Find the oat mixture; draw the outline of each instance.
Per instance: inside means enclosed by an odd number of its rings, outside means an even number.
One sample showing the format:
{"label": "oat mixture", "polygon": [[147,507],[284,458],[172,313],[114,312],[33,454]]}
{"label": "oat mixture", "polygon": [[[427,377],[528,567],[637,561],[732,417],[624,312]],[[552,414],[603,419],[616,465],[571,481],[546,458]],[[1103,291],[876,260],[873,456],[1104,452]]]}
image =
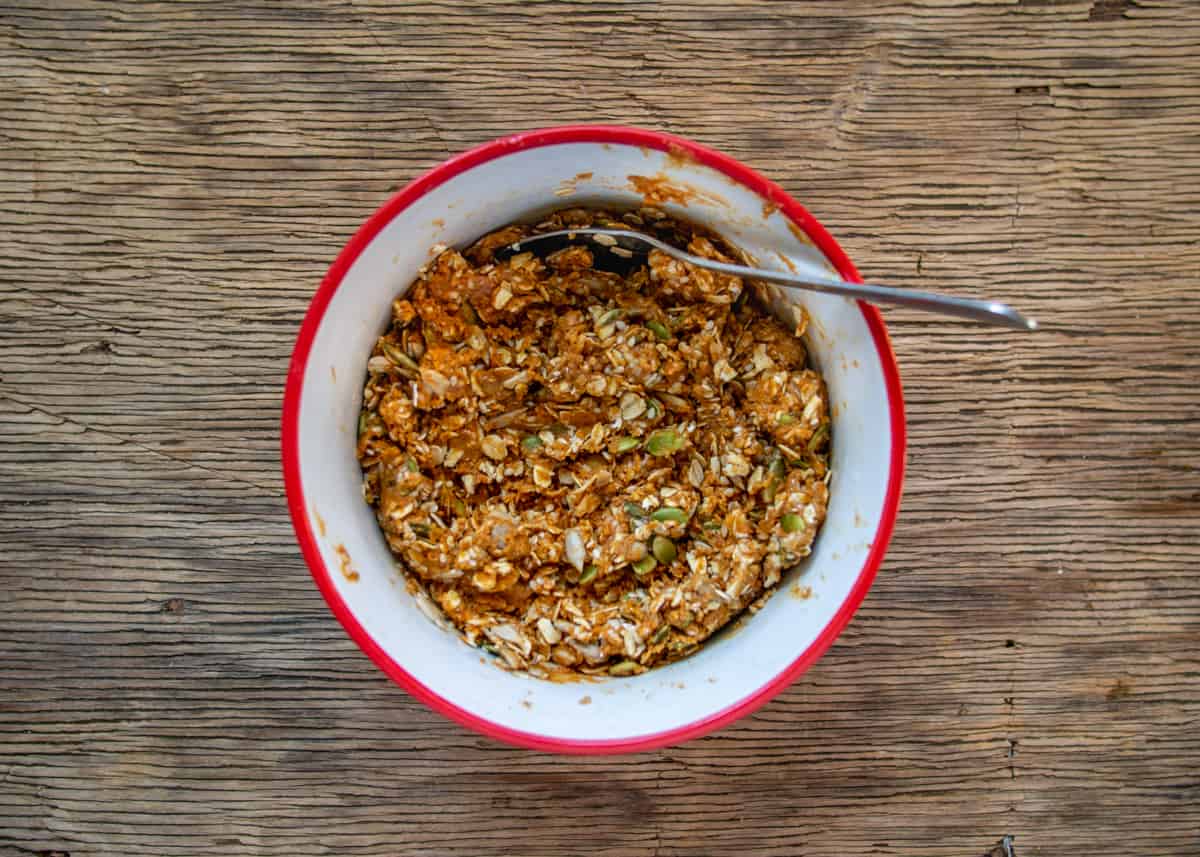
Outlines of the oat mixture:
{"label": "oat mixture", "polygon": [[420,603],[434,602],[470,644],[496,655],[501,666],[550,678],[603,674],[628,675],[685,656],[747,608],[755,611],[785,570],[808,554],[827,506],[829,419],[824,381],[806,363],[802,324],[794,332],[764,312],[741,280],[693,268],[659,253],[629,260],[605,250],[569,245],[545,258],[505,252],[507,245],[533,232],[591,225],[638,228],[707,258],[735,261],[732,250],[698,229],[647,208],[621,215],[576,209],[559,212],[535,226],[511,226],[487,236],[463,253],[446,249],[425,267],[407,295],[394,301],[392,323],[370,357],[357,449],[365,477],[364,492]]}

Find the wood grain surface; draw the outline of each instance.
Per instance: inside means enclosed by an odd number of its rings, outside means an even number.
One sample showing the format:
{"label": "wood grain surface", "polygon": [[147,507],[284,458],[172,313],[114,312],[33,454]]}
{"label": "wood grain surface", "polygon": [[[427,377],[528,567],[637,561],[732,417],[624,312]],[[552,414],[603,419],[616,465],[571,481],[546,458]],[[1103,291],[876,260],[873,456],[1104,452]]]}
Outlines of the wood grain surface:
{"label": "wood grain surface", "polygon": [[[1188,0],[924,0],[886,3],[576,2],[399,5],[381,2],[137,3],[6,0],[0,19],[0,856],[21,855],[750,855],[921,855],[1200,855],[1200,6]],[[669,750],[623,758],[565,759],[499,746],[442,720],[390,683],[346,637],[311,584],[285,513],[277,448],[281,393],[292,342],[314,288],[346,238],[391,191],[450,154],[517,129],[577,121],[630,123],[676,132],[723,150],[774,177],[834,233],[869,279],[1009,300],[1043,321],[1044,332],[1022,337],[890,309],[886,314],[907,387],[910,468],[898,532],[877,584],[847,632],[815,668],[763,710],[714,736]]]}

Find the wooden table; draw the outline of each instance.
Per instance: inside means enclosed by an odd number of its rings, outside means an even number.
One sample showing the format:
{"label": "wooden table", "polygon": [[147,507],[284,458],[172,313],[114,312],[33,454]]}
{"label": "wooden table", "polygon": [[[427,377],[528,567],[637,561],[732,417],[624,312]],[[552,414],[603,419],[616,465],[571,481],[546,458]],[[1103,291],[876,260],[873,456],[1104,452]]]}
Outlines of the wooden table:
{"label": "wooden table", "polygon": [[[0,14],[0,232],[3,303],[0,348],[0,855],[91,855],[943,855],[1200,854],[1200,376],[1200,7],[1150,0],[864,3],[509,3],[472,11],[451,2],[405,7],[379,2],[99,3],[10,0]],[[864,608],[818,667],[761,711],[712,738],[631,758],[564,759],[499,746],[442,720],[390,683],[346,637],[313,587],[291,535],[278,468],[278,411],[291,344],[311,293],[344,240],[390,192],[447,155],[516,129],[587,120],[665,128],[721,149],[773,176],[825,222],[870,279],[1008,299],[1045,322],[1039,335],[1016,335],[887,310],[906,386],[911,447],[905,500],[891,552]]]}

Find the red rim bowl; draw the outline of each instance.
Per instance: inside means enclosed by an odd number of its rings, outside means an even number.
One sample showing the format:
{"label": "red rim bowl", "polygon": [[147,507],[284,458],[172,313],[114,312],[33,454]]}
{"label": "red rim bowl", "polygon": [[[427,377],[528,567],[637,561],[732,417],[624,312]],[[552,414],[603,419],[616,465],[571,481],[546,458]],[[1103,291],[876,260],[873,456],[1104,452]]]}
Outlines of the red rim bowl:
{"label": "red rim bowl", "polygon": [[680,137],[630,126],[560,126],[525,132],[491,141],[441,163],[392,196],[360,227],[334,261],[313,298],[297,336],[288,373],[282,413],[282,464],[290,514],[300,547],[318,588],[352,639],[390,677],[413,696],[450,719],[491,738],[526,748],[572,754],[600,754],[644,751],[680,743],[706,734],[758,709],[796,679],[829,648],[865,598],[885,554],[898,512],[905,464],[906,432],[900,375],[883,320],[875,307],[859,302],[878,353],[888,394],[891,442],[890,471],[881,517],[863,565],[845,600],[814,641],[794,661],[751,694],[713,714],[672,729],[623,739],[601,740],[571,740],[517,730],[477,716],[428,689],[385,652],[357,620],[333,584],[332,575],[318,549],[301,480],[298,435],[303,379],[313,341],[329,303],[347,272],[363,250],[391,220],[431,190],[478,165],[514,152],[567,143],[614,144],[681,153],[755,192],[800,228],[846,281],[862,282],[852,263],[834,239],[808,211],[773,182],[726,155]]}

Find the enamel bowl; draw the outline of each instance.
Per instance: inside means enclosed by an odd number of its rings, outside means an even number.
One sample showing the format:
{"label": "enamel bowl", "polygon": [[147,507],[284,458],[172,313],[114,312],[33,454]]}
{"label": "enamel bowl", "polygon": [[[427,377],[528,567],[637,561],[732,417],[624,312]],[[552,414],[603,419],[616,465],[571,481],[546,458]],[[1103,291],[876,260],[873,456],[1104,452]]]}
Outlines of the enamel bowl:
{"label": "enamel bowl", "polygon": [[624,127],[579,126],[532,131],[494,141],[440,164],[389,199],[351,238],[319,287],[298,334],[287,381],[282,422],[282,459],[290,512],[301,549],[320,590],[351,637],[397,683],[438,712],[485,735],[526,747],[574,753],[629,752],[674,744],[707,733],[758,708],[802,674],[833,642],[866,595],[882,559],[898,512],[905,452],[903,402],[898,371],[881,316],[873,307],[852,300],[801,292],[775,292],[774,311],[788,321],[799,302],[811,316],[808,347],[827,382],[832,402],[833,473],[828,516],[808,560],[788,574],[759,613],[735,623],[691,657],[639,676],[557,684],[503,671],[430,618],[406,588],[362,493],[354,445],[366,363],[374,342],[388,324],[391,302],[411,281],[436,244],[463,246],[493,229],[567,205],[637,206],[649,197],[667,211],[712,228],[764,266],[859,279],[850,261],[821,225],[781,188],[725,155],[670,135]]}

